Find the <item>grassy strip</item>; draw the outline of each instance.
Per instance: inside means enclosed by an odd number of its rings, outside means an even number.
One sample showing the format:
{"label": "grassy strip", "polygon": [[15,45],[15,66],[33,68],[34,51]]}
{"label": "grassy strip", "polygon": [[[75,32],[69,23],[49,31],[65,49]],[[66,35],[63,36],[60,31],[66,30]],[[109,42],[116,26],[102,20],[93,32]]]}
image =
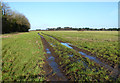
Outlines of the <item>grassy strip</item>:
{"label": "grassy strip", "polygon": [[3,81],[16,81],[14,80],[19,81],[41,81],[45,80],[45,78],[43,74],[44,70],[43,72],[43,66],[45,57],[43,56],[44,54],[43,50],[43,46],[40,38],[37,34],[36,32],[30,32],[28,33],[21,34],[19,35],[15,35],[7,38],[3,38],[2,43],[2,73],[3,76],[2,77]]}

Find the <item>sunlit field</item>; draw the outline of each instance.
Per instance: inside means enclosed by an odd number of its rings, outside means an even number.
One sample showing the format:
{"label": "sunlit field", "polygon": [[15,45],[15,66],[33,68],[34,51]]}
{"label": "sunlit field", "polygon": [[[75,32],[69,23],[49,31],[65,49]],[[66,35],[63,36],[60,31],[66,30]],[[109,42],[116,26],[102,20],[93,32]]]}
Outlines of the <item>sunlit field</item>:
{"label": "sunlit field", "polygon": [[91,53],[95,53],[97,55],[95,56],[101,58],[101,60],[103,60],[109,64],[109,65],[114,66],[116,66],[114,65],[118,63],[118,62],[117,58],[119,54],[118,53],[118,31],[52,31],[54,32],[47,31],[49,32],[45,31],[47,32],[43,32],[46,33],[54,37],[60,39],[58,40],[62,40],[68,43],[70,43],[78,47],[79,48],[84,49],[91,52]]}
{"label": "sunlit field", "polygon": [[93,2],[71,1],[54,1],[44,2],[32,0],[25,1],[19,0],[0,0],[1,7],[1,22],[0,26],[2,27],[0,37],[0,50],[1,48],[0,57],[0,81],[4,83],[5,82],[46,82],[62,82],[64,81],[68,83],[73,81],[74,82],[94,82],[96,83],[100,82],[120,83],[120,57],[119,50],[120,52],[119,39],[119,35],[118,33],[120,29],[118,26],[118,9],[120,8],[120,4],[117,2],[101,2],[103,1]]}
{"label": "sunlit field", "polygon": [[31,81],[32,80],[39,81],[40,79],[40,81],[44,80],[44,76],[42,76],[43,71],[44,72],[42,68],[44,63],[44,61],[42,61],[46,58],[42,55],[44,55],[42,42],[41,41],[40,37],[35,33],[30,32],[30,33],[15,34],[11,34],[3,35],[2,42],[2,80],[11,81],[15,81],[15,80],[19,81],[19,80],[23,81],[27,80]]}
{"label": "sunlit field", "polygon": [[120,77],[118,69],[118,54],[118,32],[116,31],[31,31],[31,32],[11,34],[2,35],[2,72],[3,76],[2,77],[3,81],[46,81],[44,80],[53,81],[59,80],[66,81],[116,81],[120,81]]}

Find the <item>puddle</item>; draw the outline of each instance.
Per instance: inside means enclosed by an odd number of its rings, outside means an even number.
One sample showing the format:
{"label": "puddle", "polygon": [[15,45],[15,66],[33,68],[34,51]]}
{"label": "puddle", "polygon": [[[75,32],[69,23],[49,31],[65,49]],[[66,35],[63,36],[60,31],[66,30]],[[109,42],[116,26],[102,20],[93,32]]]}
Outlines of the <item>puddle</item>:
{"label": "puddle", "polygon": [[55,44],[54,46],[51,42],[50,45],[52,45],[54,48]]}
{"label": "puddle", "polygon": [[[100,64],[100,63],[104,64],[95,58],[97,57],[95,57],[91,56],[84,53],[80,51],[79,52],[80,54],[85,56],[86,57],[87,57],[92,60],[95,61],[95,62]],[[61,44],[71,49],[73,49],[70,45],[72,44],[66,43],[61,42]],[[73,57],[73,55],[69,55],[67,56]],[[54,37],[50,36],[49,37],[56,39]],[[52,43],[49,45],[54,45]]]}
{"label": "puddle", "polygon": [[90,59],[99,64],[102,66],[104,66],[109,69],[113,69],[113,68],[107,65],[106,65],[97,59],[96,58],[96,57],[91,56],[79,51],[79,53]]}
{"label": "puddle", "polygon": [[48,42],[51,46],[55,47],[55,45],[53,45],[53,43]]}
{"label": "puddle", "polygon": [[47,48],[47,50],[46,48],[47,54],[51,54],[50,50]]}
{"label": "puddle", "polygon": [[[104,66],[109,69],[112,70],[113,68],[108,65],[107,65],[103,63],[97,59],[95,59],[97,58],[89,55],[87,55],[87,54],[80,51],[78,52],[82,55],[83,55],[91,60],[92,60],[97,63],[101,65],[102,66]],[[61,44],[69,48],[73,49],[70,45],[69,47],[70,44],[69,43],[65,43],[61,42]],[[88,66],[82,61],[85,67],[89,67]],[[73,57],[73,55],[68,55],[71,57]],[[77,60],[80,61],[82,60]]]}
{"label": "puddle", "polygon": [[86,54],[82,52],[79,51],[80,54],[83,55],[88,58],[95,61],[97,63],[102,63],[94,57]]}
{"label": "puddle", "polygon": [[69,48],[73,49],[71,46],[70,47],[68,43],[65,43],[61,42],[61,44]]}
{"label": "puddle", "polygon": [[[64,77],[62,73],[61,74],[59,67],[58,69],[58,65],[55,61],[55,57],[51,56],[49,56],[47,60],[49,64],[52,68],[54,72],[54,73],[58,74],[56,75],[62,77],[63,76]],[[47,54],[51,54],[50,50],[48,48],[46,49],[47,53]]]}
{"label": "puddle", "polygon": [[69,55],[67,56],[73,57],[75,55]]}
{"label": "puddle", "polygon": [[45,38],[43,36],[38,33],[39,36],[43,38]]}
{"label": "puddle", "polygon": [[56,75],[60,77],[64,77],[59,68],[58,69],[58,65],[55,61],[55,58],[53,56],[49,56],[47,60],[49,63],[49,64],[52,68],[54,73],[56,73]]}

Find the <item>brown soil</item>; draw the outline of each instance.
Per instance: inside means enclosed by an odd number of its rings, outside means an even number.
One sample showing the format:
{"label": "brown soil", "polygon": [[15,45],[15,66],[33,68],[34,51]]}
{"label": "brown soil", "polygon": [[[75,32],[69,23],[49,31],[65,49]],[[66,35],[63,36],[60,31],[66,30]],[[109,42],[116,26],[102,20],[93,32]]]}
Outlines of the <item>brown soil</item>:
{"label": "brown soil", "polygon": [[0,38],[5,38],[12,37],[14,35],[18,35],[23,34],[25,33],[14,33],[14,34],[2,35],[0,35]]}

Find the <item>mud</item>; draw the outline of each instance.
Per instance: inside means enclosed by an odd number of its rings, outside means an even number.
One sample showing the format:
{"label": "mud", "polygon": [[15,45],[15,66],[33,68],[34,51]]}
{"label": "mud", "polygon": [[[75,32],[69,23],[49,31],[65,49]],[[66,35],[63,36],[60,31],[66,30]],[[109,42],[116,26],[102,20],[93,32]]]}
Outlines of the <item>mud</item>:
{"label": "mud", "polygon": [[55,58],[56,60],[56,57],[52,56],[56,54],[54,53],[52,48],[49,43],[45,40],[43,36],[38,33],[38,34],[41,38],[42,42],[44,46],[44,51],[48,54],[45,55],[46,59],[44,66],[44,68],[46,76],[46,80],[49,81],[67,81],[67,79],[65,75],[64,75],[59,67],[58,63],[57,65]]}

